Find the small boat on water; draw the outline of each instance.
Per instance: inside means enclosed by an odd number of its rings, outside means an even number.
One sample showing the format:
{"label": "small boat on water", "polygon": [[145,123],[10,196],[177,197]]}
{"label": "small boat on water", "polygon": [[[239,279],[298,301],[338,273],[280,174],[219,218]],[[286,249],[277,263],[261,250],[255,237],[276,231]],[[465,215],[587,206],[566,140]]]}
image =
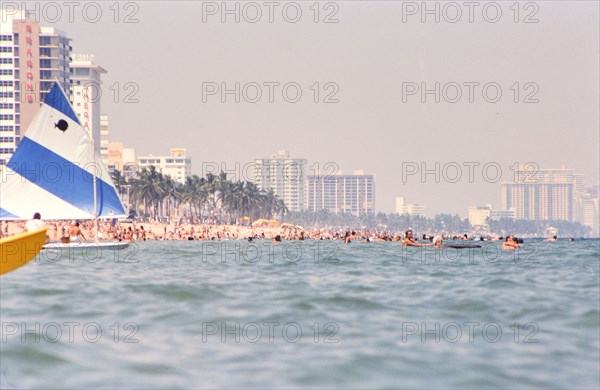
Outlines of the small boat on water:
{"label": "small boat on water", "polygon": [[[45,244],[42,249],[46,252],[63,252],[68,254],[71,253],[79,253],[83,252],[87,254],[96,253],[93,258],[98,258],[103,251],[122,250],[128,247],[131,243],[124,241],[119,242],[107,241],[93,241],[89,242],[70,242],[66,243],[58,242],[53,242]],[[49,258],[56,258],[56,256],[48,255]]]}
{"label": "small boat on water", "polygon": [[10,272],[22,266],[36,257],[41,251],[46,240],[46,236],[47,226],[38,230],[23,233],[3,238],[0,238],[0,275]]}
{"label": "small boat on water", "polygon": [[126,248],[129,244],[125,242],[98,241],[98,219],[126,217],[125,209],[107,169],[95,149],[93,137],[81,124],[59,83],[55,83],[31,123],[28,129],[2,173],[2,198],[0,204],[0,220],[21,220],[30,219],[35,212],[40,212],[44,220],[94,220],[94,242],[55,242],[44,245],[42,249],[61,250],[86,250],[90,249],[117,250]]}

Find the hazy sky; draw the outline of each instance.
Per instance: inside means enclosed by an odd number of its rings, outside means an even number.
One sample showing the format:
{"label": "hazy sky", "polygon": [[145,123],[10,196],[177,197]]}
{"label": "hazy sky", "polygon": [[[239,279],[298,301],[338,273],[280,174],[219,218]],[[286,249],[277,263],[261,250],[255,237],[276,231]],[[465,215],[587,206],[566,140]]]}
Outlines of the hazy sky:
{"label": "hazy sky", "polygon": [[[500,182],[512,180],[514,163],[533,162],[541,168],[568,167],[584,174],[587,184],[598,182],[600,133],[599,112],[599,2],[590,1],[487,2],[474,2],[471,9],[463,3],[428,2],[428,9],[439,7],[439,24],[435,14],[423,14],[422,2],[380,1],[292,2],[227,2],[229,8],[240,7],[240,23],[232,13],[222,23],[222,2],[120,2],[117,7],[112,2],[77,3],[70,23],[68,6],[56,1],[62,17],[42,3],[38,7],[42,25],[52,25],[68,32],[75,52],[96,54],[96,62],[107,69],[102,99],[103,111],[110,115],[110,138],[136,148],[138,154],[167,154],[170,147],[186,147],[193,160],[193,172],[202,174],[203,163],[224,163],[229,170],[282,149],[321,165],[332,161],[346,173],[359,168],[376,175],[377,211],[393,212],[395,196],[404,195],[409,203],[425,204],[429,215],[443,211],[466,215],[468,206],[489,203],[500,208]],[[203,95],[203,87],[223,84],[233,90],[237,81],[245,92],[236,104],[234,95]],[[297,103],[285,101],[281,86],[295,82],[303,92]],[[426,168],[433,172],[439,162],[440,183],[432,172],[423,179],[419,173],[403,177],[403,170]],[[123,102],[134,88],[124,89],[125,83],[135,83],[137,104]],[[434,92],[421,96],[422,86],[433,91],[439,82],[439,103]],[[269,102],[269,82],[281,84],[274,87],[273,102]],[[285,96],[290,101],[296,96],[293,83]],[[262,98],[253,104],[257,89],[255,83],[261,86]],[[331,92],[338,103],[323,103]],[[263,14],[258,22],[252,23],[258,8]],[[504,176],[494,183],[498,166]],[[115,83],[119,83],[120,95],[115,99]],[[455,179],[459,165],[463,177]]]}

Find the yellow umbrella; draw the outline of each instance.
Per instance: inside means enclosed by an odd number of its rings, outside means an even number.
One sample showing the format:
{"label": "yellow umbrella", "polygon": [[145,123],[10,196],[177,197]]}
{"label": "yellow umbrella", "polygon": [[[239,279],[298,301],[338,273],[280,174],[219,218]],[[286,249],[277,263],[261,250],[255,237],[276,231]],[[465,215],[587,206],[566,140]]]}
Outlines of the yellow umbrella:
{"label": "yellow umbrella", "polygon": [[252,222],[252,226],[256,227],[261,225],[267,220],[263,219],[259,219]]}

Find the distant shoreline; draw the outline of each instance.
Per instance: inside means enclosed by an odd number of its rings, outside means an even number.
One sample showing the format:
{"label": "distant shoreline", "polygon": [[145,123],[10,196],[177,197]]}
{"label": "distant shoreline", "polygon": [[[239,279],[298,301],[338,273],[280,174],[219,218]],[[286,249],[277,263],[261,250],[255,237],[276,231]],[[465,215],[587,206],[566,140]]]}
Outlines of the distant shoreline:
{"label": "distant shoreline", "polygon": [[[226,224],[172,224],[153,222],[135,222],[119,222],[112,226],[107,222],[99,223],[100,239],[105,240],[112,240],[118,235],[121,240],[125,239],[124,233],[130,230],[132,241],[143,240],[144,235],[146,240],[235,240],[253,238],[273,239],[278,235],[287,240],[310,239],[342,239],[346,231],[354,232],[353,240],[371,238],[375,241],[399,241],[404,235],[404,231],[389,230],[349,229],[338,228],[330,229],[321,228],[283,227],[245,226]],[[45,221],[49,227],[48,234],[51,241],[60,241],[61,237],[68,234],[72,221]],[[25,231],[25,221],[2,221],[2,237],[11,236]],[[93,241],[92,221],[83,221],[81,227],[87,241]],[[463,233],[446,233],[442,232],[437,234],[442,235],[445,240],[462,240]],[[548,238],[540,235],[518,235],[519,238],[536,240]],[[484,237],[484,241],[497,241],[503,239],[502,235],[496,234]],[[427,234],[425,240],[419,230],[414,233],[420,241],[428,241],[434,234]],[[468,235],[468,241],[482,241],[479,235]],[[568,239],[570,237],[559,237],[559,241]],[[581,236],[573,239],[583,239]]]}

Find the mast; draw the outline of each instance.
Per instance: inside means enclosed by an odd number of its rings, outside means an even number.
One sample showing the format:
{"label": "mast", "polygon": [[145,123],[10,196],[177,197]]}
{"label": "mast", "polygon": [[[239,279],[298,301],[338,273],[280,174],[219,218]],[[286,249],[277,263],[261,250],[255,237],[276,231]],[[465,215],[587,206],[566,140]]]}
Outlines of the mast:
{"label": "mast", "polygon": [[93,178],[93,184],[94,206],[94,221],[93,226],[94,242],[99,244],[98,233],[98,211],[97,190],[97,186],[96,165],[97,161],[96,160],[95,145],[95,141],[92,135],[90,134],[91,143],[93,152],[94,171]]}
{"label": "mast", "polygon": [[98,217],[97,196],[97,191],[96,187],[97,187],[96,181],[97,179],[95,175],[94,175],[93,179],[94,193],[94,222],[93,226],[94,238],[94,242],[97,243],[99,242],[98,235]]}

